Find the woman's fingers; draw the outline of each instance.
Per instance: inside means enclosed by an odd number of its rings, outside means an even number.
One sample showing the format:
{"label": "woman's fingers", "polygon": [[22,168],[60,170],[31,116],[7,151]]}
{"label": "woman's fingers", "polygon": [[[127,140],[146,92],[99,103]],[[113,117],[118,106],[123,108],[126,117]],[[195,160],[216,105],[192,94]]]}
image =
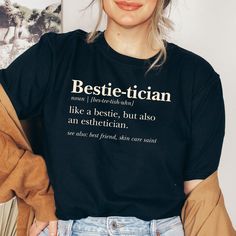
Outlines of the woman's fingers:
{"label": "woman's fingers", "polygon": [[30,229],[29,236],[38,236],[42,230],[46,227],[47,227],[48,223],[49,222],[43,222],[35,220],[33,224],[32,224]]}
{"label": "woman's fingers", "polygon": [[48,226],[49,230],[49,235],[52,236],[56,236],[57,234],[57,221],[50,221]]}
{"label": "woman's fingers", "polygon": [[40,221],[39,221],[35,219],[35,220],[30,229],[29,236],[37,236],[47,227],[48,227],[49,235],[50,236],[57,236],[57,221],[44,222]]}

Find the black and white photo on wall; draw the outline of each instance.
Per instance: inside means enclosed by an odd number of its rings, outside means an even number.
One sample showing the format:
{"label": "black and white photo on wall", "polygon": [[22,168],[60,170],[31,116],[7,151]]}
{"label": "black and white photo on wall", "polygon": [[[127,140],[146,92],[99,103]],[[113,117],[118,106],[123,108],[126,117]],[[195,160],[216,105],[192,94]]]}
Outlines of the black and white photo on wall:
{"label": "black and white photo on wall", "polygon": [[37,42],[42,35],[47,32],[62,32],[61,21],[61,13],[62,5],[60,0],[33,0],[0,0],[0,68],[4,68],[12,62],[16,57],[22,53],[28,48]]}

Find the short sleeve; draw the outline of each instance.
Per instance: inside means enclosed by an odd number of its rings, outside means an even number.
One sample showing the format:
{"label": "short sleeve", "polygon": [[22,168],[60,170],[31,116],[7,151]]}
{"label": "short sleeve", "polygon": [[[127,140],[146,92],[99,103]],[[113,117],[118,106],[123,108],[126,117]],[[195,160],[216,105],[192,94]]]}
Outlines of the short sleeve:
{"label": "short sleeve", "polygon": [[185,181],[193,179],[204,179],[217,170],[219,165],[224,137],[225,131],[225,110],[223,93],[221,80],[219,74],[212,69],[212,72],[208,75],[209,77],[204,85],[200,86],[194,93],[192,97],[191,120],[191,132],[190,143],[188,151],[187,158],[185,165],[184,174],[184,179]]}
{"label": "short sleeve", "polygon": [[49,40],[51,33],[47,33],[40,37],[39,41],[28,49],[14,60],[7,68],[0,70],[0,82],[10,99],[15,109],[19,119],[26,119],[35,116],[39,115],[43,106],[45,96],[50,79],[53,57],[53,53],[51,44]]}

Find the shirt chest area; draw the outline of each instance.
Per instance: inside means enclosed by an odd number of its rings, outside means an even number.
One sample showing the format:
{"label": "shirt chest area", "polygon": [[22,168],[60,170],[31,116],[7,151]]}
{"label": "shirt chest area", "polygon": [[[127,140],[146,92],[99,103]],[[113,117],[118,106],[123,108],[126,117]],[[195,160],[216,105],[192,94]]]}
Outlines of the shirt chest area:
{"label": "shirt chest area", "polygon": [[145,70],[140,68],[135,67],[127,69],[107,65],[98,67],[96,63],[83,68],[70,70],[65,73],[61,73],[55,84],[52,88],[44,113],[44,120],[49,132],[56,132],[57,136],[66,139],[96,141],[111,143],[119,143],[124,142],[133,144],[150,145],[157,145],[170,140],[181,142],[186,138],[188,130],[188,117],[184,107],[180,100],[182,95],[177,80],[172,77],[166,77],[160,73],[153,73],[145,77],[144,74]]}

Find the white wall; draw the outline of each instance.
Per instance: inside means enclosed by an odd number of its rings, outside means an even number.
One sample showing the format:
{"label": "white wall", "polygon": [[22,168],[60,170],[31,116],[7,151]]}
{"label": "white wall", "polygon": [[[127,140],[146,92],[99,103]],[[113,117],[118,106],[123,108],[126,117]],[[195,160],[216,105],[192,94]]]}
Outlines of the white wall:
{"label": "white wall", "polygon": [[[236,77],[235,79],[236,70],[236,0],[228,0],[224,2],[220,0],[175,0],[172,9],[170,17],[175,22],[175,31],[170,34],[169,40],[174,42],[181,46],[193,51],[206,59],[212,64],[215,69],[221,76],[222,81],[226,112],[226,133],[222,151],[222,155],[219,170],[220,185],[224,195],[226,207],[236,229],[236,150],[234,141],[236,138]],[[79,10],[86,6],[91,1],[87,0],[80,1],[76,0],[64,0],[63,11],[64,9],[63,20],[63,30],[66,32],[78,28],[84,29],[88,31],[92,29],[96,21],[97,13],[96,7],[81,13]],[[105,18],[101,28],[105,28]]]}

